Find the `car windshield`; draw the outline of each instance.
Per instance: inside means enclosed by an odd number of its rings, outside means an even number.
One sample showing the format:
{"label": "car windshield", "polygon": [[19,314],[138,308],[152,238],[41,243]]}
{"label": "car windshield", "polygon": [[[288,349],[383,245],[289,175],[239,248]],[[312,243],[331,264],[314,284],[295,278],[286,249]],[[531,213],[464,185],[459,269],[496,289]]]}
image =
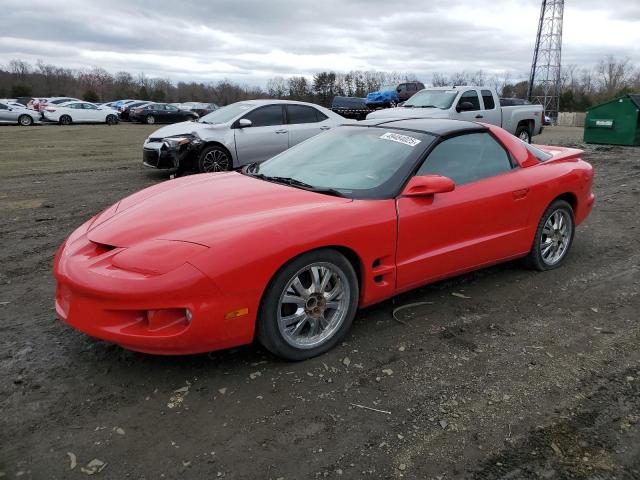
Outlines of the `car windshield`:
{"label": "car windshield", "polygon": [[297,183],[303,183],[312,190],[331,190],[343,196],[354,198],[390,198],[396,195],[398,190],[415,165],[421,155],[434,139],[433,135],[389,128],[349,126],[342,126],[314,137],[278,155],[263,163],[247,169],[248,174],[277,181],[287,179]]}
{"label": "car windshield", "polygon": [[398,86],[396,85],[398,84],[388,84],[390,85],[385,85],[380,88],[379,91],[396,91]]}
{"label": "car windshield", "polygon": [[405,102],[403,106],[408,108],[433,107],[445,110],[450,108],[458,93],[456,90],[423,90],[418,92]]}
{"label": "car windshield", "polygon": [[218,109],[200,118],[197,122],[211,124],[219,124],[228,122],[236,117],[249,111],[255,107],[255,105],[251,103],[239,102]]}

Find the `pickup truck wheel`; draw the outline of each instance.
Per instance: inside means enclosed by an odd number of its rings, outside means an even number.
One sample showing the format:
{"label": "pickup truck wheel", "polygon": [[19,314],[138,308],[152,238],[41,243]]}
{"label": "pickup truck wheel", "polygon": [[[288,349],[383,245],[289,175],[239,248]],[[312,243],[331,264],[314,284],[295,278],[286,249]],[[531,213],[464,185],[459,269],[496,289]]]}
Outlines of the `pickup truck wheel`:
{"label": "pickup truck wheel", "polygon": [[531,143],[531,134],[527,126],[519,126],[516,131],[515,135],[523,141],[527,143]]}

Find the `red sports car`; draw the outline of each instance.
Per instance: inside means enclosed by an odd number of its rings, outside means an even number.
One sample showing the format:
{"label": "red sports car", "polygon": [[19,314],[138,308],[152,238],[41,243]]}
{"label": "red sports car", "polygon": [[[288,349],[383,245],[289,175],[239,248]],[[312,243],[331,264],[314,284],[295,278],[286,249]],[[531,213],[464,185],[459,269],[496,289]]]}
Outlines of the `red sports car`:
{"label": "red sports car", "polygon": [[198,175],[164,182],[127,197],[86,222],[65,241],[56,255],[54,270],[57,281],[56,311],[65,322],[89,335],[114,342],[132,350],[160,354],[181,354],[203,352],[250,343],[256,337],[271,353],[298,361],[328,351],[344,337],[358,309],[430,282],[519,257],[538,270],[555,269],[565,261],[577,227],[593,209],[592,167],[580,158],[581,150],[528,145],[498,127],[470,122],[435,119],[377,120],[340,126],[304,142],[259,165],[248,165],[243,171]]}

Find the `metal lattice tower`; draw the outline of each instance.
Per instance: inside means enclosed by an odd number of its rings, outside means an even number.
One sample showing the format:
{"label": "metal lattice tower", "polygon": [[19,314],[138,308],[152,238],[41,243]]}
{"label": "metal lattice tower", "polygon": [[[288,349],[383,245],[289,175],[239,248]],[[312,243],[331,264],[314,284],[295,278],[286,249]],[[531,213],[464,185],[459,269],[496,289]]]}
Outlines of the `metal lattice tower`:
{"label": "metal lattice tower", "polygon": [[528,88],[528,99],[534,103],[542,104],[546,115],[556,124],[559,110],[561,59],[563,12],[564,8],[564,0],[542,0],[539,22]]}

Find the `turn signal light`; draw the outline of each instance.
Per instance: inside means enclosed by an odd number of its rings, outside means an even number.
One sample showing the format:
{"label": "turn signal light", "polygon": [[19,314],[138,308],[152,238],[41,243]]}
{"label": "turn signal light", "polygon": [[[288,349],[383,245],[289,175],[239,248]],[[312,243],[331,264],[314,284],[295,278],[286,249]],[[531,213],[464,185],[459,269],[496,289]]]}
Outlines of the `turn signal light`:
{"label": "turn signal light", "polygon": [[235,318],[247,315],[249,313],[249,309],[247,308],[244,308],[236,310],[225,313],[224,317],[226,320]]}

